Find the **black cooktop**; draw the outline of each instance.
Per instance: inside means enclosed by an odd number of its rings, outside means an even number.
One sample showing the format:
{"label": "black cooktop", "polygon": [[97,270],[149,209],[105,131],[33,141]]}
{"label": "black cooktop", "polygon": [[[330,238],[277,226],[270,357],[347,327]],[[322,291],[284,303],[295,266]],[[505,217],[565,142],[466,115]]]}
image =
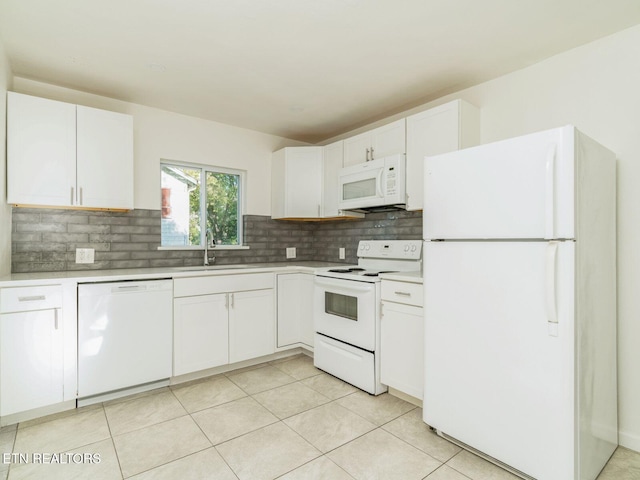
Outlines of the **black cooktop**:
{"label": "black cooktop", "polygon": [[366,270],[364,268],[354,267],[346,269],[332,269],[328,270],[329,272],[338,273],[349,273],[362,271]]}

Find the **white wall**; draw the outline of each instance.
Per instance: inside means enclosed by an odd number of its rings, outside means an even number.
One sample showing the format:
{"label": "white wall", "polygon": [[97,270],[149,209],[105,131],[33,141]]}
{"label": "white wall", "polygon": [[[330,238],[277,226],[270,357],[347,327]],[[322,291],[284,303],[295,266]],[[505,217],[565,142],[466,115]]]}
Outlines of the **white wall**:
{"label": "white wall", "polygon": [[13,82],[13,91],[42,97],[130,114],[134,117],[134,160],[135,164],[134,201],[135,208],[148,209],[160,209],[160,160],[164,159],[247,170],[246,206],[245,213],[257,215],[270,215],[270,177],[271,153],[285,146],[302,145],[301,143],[279,137],[237,127],[99,96],[16,77]]}
{"label": "white wall", "polygon": [[485,143],[567,124],[574,124],[582,131],[618,154],[618,379],[620,444],[640,452],[640,296],[638,292],[640,285],[640,25],[621,32],[553,57],[527,68],[442,98],[438,100],[330,140],[326,143],[415,112],[424,110],[457,98],[462,98],[481,108],[481,142]]}
{"label": "white wall", "polygon": [[10,89],[12,76],[8,61],[2,44],[0,41],[0,276],[10,273],[11,267],[11,209],[6,203],[6,91]]}

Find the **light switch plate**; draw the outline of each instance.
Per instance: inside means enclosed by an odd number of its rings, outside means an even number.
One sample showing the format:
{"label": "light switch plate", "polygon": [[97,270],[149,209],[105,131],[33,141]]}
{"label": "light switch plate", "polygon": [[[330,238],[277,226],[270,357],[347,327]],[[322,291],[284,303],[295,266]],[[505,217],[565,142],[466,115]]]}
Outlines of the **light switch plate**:
{"label": "light switch plate", "polygon": [[345,259],[345,249],[344,247],[340,247],[339,250],[339,259]]}
{"label": "light switch plate", "polygon": [[76,263],[81,264],[90,264],[94,263],[95,250],[92,248],[76,248]]}
{"label": "light switch plate", "polygon": [[289,259],[296,258],[296,247],[287,247],[286,250],[286,258]]}

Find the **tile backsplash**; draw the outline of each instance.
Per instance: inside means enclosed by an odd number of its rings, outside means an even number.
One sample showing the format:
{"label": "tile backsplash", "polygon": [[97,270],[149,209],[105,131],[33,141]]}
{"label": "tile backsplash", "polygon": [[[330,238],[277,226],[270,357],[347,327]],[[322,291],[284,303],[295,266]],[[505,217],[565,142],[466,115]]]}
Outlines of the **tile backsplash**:
{"label": "tile backsplash", "polygon": [[[135,210],[128,212],[114,212],[56,209],[12,208],[12,272],[34,272],[155,267],[173,267],[202,265],[203,251],[160,250],[161,222],[160,210]],[[356,250],[360,239],[420,239],[422,234],[422,212],[395,212],[368,214],[362,219],[339,220],[322,222],[309,222],[274,220],[266,216],[244,215],[244,243],[251,248],[245,250],[210,250],[216,264],[258,263],[288,261],[320,261],[357,263]],[[75,264],[75,248],[94,248],[96,261],[92,264]],[[285,253],[286,247],[296,247],[296,259],[286,260]],[[346,260],[338,260],[339,247],[346,248]]]}

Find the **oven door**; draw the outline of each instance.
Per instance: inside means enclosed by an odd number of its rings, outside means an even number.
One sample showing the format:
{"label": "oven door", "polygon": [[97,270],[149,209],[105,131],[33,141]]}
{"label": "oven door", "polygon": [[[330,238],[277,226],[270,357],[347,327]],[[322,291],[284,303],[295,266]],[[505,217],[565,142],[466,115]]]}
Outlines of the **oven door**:
{"label": "oven door", "polygon": [[314,290],[314,321],[315,331],[327,336],[372,352],[376,349],[376,320],[379,316],[378,295],[379,284],[358,281],[316,276]]}

